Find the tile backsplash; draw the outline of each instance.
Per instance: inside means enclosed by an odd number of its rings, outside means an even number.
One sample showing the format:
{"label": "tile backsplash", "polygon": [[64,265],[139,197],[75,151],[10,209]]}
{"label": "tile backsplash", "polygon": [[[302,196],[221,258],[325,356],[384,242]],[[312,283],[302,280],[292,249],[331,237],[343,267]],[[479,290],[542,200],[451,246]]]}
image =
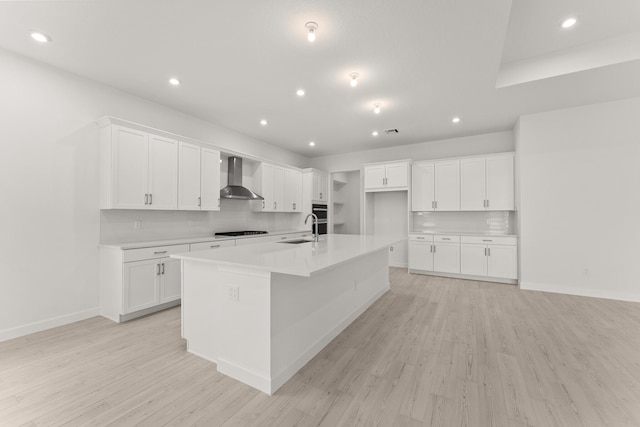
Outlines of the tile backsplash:
{"label": "tile backsplash", "polygon": [[515,212],[511,211],[492,211],[468,212],[412,212],[410,222],[410,231],[415,232],[422,232],[455,233],[460,232],[497,234],[495,235],[508,234],[515,234],[516,222]]}
{"label": "tile backsplash", "polygon": [[[102,210],[100,217],[100,239],[101,243],[116,242],[128,242],[157,240],[186,237],[197,237],[211,235],[215,232],[242,230],[263,230],[267,231],[296,230],[305,228],[303,224],[304,219],[302,213],[264,213],[252,212],[250,202],[241,200],[221,200],[221,212],[175,211],[127,210]],[[136,228],[136,222],[141,226]]]}

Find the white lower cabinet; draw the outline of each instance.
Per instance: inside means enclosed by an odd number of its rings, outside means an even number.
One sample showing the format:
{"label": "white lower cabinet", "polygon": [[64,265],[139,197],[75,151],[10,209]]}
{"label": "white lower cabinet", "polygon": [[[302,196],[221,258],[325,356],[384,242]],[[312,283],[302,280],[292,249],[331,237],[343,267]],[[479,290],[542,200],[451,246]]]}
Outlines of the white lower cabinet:
{"label": "white lower cabinet", "polygon": [[114,247],[102,247],[100,255],[100,314],[117,322],[121,322],[172,306],[179,304],[181,296],[181,266],[180,261],[169,257],[172,253],[189,252],[189,244],[163,246],[132,249],[122,249]]}
{"label": "white lower cabinet", "polygon": [[483,276],[507,279],[517,279],[517,239],[514,237],[492,237],[470,236],[462,236],[461,245],[461,273],[466,275]]}
{"label": "white lower cabinet", "polygon": [[439,272],[446,273],[460,273],[459,236],[435,235],[437,236],[410,235],[409,240],[409,245],[408,264],[410,270],[418,270]]}
{"label": "white lower cabinet", "polygon": [[432,238],[421,237],[413,238],[410,237],[409,242],[408,265],[410,269],[422,270],[429,271],[433,271],[433,243]]}

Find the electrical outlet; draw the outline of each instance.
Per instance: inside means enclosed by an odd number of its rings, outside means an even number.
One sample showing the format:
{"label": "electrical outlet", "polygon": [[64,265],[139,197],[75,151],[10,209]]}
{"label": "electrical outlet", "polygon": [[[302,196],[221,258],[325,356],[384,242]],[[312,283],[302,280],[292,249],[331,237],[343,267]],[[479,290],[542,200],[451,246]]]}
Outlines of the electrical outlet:
{"label": "electrical outlet", "polygon": [[239,287],[238,285],[234,285],[230,284],[232,285],[228,285],[228,292],[229,300],[237,302],[239,302]]}
{"label": "electrical outlet", "polygon": [[140,220],[135,220],[134,223],[134,228],[137,229],[141,229],[142,225],[142,221]]}

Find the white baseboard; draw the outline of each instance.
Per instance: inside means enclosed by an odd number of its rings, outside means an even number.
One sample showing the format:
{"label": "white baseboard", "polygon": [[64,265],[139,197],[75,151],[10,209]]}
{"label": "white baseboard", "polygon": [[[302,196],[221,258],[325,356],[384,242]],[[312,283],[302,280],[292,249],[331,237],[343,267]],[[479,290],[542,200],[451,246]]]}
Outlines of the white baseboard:
{"label": "white baseboard", "polygon": [[95,306],[95,308],[68,314],[28,324],[13,328],[7,329],[0,331],[0,342],[20,337],[45,330],[72,323],[94,317],[99,316],[99,308]]}
{"label": "white baseboard", "polygon": [[303,353],[290,365],[284,370],[274,376],[271,382],[271,388],[273,393],[283,385],[295,374],[345,329],[359,316],[390,289],[390,285],[388,282],[385,287],[381,289],[372,296],[353,312],[347,316],[333,328],[311,346]]}
{"label": "white baseboard", "polygon": [[640,302],[640,293],[629,293],[606,290],[598,290],[583,288],[579,288],[563,286],[559,286],[554,284],[537,283],[526,281],[520,281],[520,289],[572,295],[608,299],[633,302]]}

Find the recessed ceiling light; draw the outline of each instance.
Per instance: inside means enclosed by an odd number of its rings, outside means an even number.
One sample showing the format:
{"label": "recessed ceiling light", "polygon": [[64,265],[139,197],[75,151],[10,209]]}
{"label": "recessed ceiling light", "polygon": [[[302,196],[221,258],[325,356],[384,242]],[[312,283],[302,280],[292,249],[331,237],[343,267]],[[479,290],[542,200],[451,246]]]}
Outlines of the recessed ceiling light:
{"label": "recessed ceiling light", "polygon": [[177,78],[174,77],[169,79],[169,83],[174,86],[177,86],[181,84],[181,81]]}
{"label": "recessed ceiling light", "polygon": [[452,119],[452,123],[459,123],[461,119],[459,118],[461,117],[455,117],[453,118]]}
{"label": "recessed ceiling light", "polygon": [[301,97],[305,95],[305,91],[302,89],[298,89],[296,92],[297,96]]}
{"label": "recessed ceiling light", "polygon": [[562,28],[567,29],[572,27],[577,23],[577,19],[573,17],[572,17],[565,19],[562,23]]}
{"label": "recessed ceiling light", "polygon": [[309,141],[309,146],[312,147],[316,146],[315,145],[315,142],[311,141],[310,143]]}
{"label": "recessed ceiling light", "polygon": [[373,131],[372,134],[373,137],[378,136],[378,131]]}
{"label": "recessed ceiling light", "polygon": [[349,74],[349,76],[351,79],[350,83],[351,87],[356,87],[358,83],[358,81],[359,73],[355,72],[353,72]]}
{"label": "recessed ceiling light", "polygon": [[47,43],[51,41],[53,39],[47,35],[41,32],[36,31],[32,31],[30,34],[32,38],[36,41],[40,43]]}
{"label": "recessed ceiling light", "polygon": [[260,122],[260,123],[262,126],[266,126],[268,124],[267,120],[263,119]]}
{"label": "recessed ceiling light", "polygon": [[315,31],[318,27],[318,24],[314,22],[310,21],[305,24],[305,28],[306,27],[308,31],[307,38],[309,42],[314,42],[316,38]]}
{"label": "recessed ceiling light", "polygon": [[381,104],[379,103],[375,103],[374,106],[374,110],[372,111],[376,114],[379,114],[381,111]]}

